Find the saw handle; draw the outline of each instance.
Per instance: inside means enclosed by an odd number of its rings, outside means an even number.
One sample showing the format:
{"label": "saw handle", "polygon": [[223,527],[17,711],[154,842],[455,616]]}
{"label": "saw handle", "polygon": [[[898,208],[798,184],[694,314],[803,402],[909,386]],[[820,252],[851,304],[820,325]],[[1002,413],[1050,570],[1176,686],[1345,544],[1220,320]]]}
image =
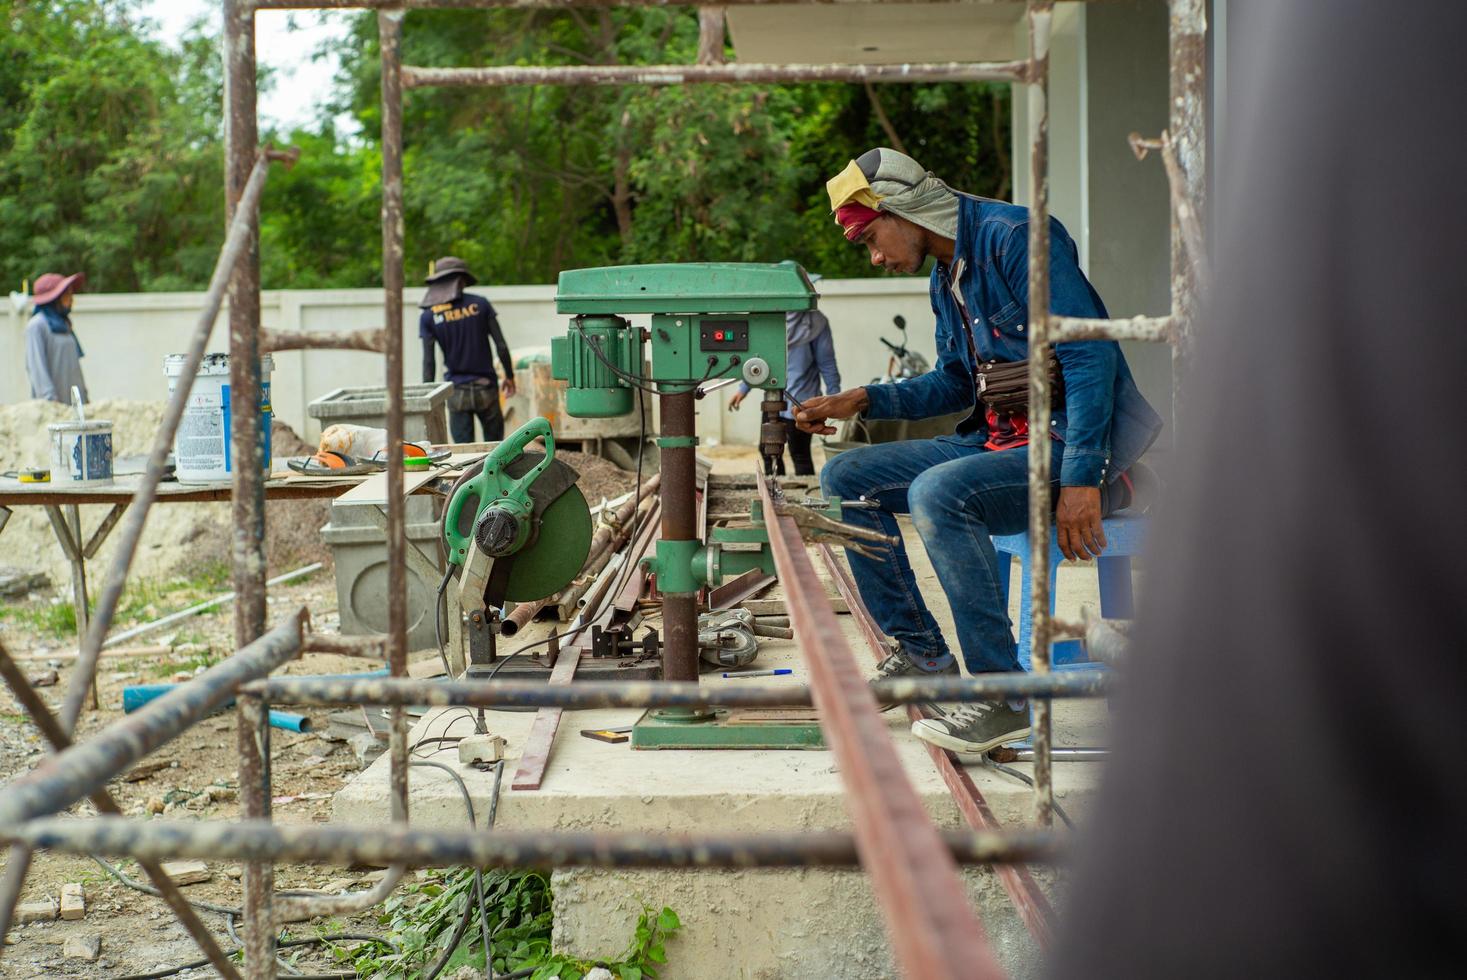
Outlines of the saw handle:
{"label": "saw handle", "polygon": [[[469,537],[460,536],[457,531],[462,510],[470,498],[476,498],[480,509],[493,501],[509,496],[527,499],[528,489],[554,460],[554,437],[549,419],[538,415],[518,428],[487,456],[479,473],[454,493],[447,505],[444,522],[450,563],[460,565],[466,562]],[[543,438],[546,450],[543,460],[511,484],[505,485],[510,478],[502,474],[503,467],[522,455],[526,448],[537,438]]]}

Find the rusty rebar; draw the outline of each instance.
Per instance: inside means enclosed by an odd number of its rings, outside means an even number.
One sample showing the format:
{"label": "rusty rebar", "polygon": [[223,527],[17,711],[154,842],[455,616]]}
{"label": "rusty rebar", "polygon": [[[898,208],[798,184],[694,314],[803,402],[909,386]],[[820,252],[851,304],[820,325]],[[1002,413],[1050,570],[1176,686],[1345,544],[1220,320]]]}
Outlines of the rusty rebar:
{"label": "rusty rebar", "polygon": [[[1001,831],[1002,824],[993,813],[980,790],[956,755],[938,746],[924,742],[924,747],[967,823],[978,831]],[[1053,908],[1032,874],[1022,863],[1011,863],[994,868],[998,877],[1019,915],[1041,948],[1047,948],[1053,928]],[[838,592],[846,601],[851,615],[865,639],[874,659],[879,662],[891,653],[885,637],[863,601],[848,568],[829,545],[821,544],[819,550]],[[921,702],[906,702],[907,714],[914,723],[928,715]],[[1042,677],[1030,674],[1020,675],[1039,686],[1050,684],[1065,676],[1053,673]],[[881,691],[882,683],[874,684],[880,704],[894,700]],[[1008,675],[979,675],[978,681]],[[927,700],[939,703],[946,698],[935,697]]]}
{"label": "rusty rebar", "polygon": [[[833,831],[707,834],[654,834],[635,832],[549,832],[542,830],[414,830],[402,825],[338,826],[285,825],[254,819],[233,822],[163,821],[108,817],[82,820],[50,817],[0,828],[0,840],[71,853],[126,855],[153,858],[203,858],[216,861],[318,863],[335,865],[401,863],[411,867],[543,868],[548,867],[657,868],[852,867],[864,856],[857,835]],[[933,848],[949,865],[1059,861],[1064,853],[1055,834],[1025,829],[1005,833],[932,830]],[[957,963],[949,973],[918,976],[981,977],[981,959]]]}
{"label": "rusty rebar", "polygon": [[303,610],[295,610],[270,631],[213,667],[105,728],[87,740],[45,759],[36,769],[15,779],[0,790],[0,826],[63,810],[105,786],[107,782],[226,703],[245,682],[261,678],[299,655]]}
{"label": "rusty rebar", "polygon": [[[1049,561],[1051,524],[1050,490],[1052,457],[1048,436],[1051,426],[1051,403],[1049,367],[1050,343],[1050,241],[1048,141],[1048,95],[1053,4],[1047,0],[1031,0],[1027,11],[1032,71],[1029,87],[1032,193],[1029,212],[1028,301],[1029,431],[1038,435],[1028,445],[1028,524],[1031,570],[1031,666],[1036,675],[1048,674],[1051,664]],[[1051,703],[1040,699],[1031,705],[1034,749],[1034,806],[1036,823],[1046,828],[1052,824],[1053,795],[1049,752],[1052,732]]]}
{"label": "rusty rebar", "polygon": [[[185,928],[220,975],[231,980],[239,980],[240,975],[172,879],[156,860],[142,859],[139,864]],[[72,745],[70,737],[44,700],[38,694],[0,640],[0,674],[33,723],[51,745],[53,752],[63,751]],[[11,850],[5,875],[15,874],[17,896],[34,852],[28,846],[18,844]],[[109,791],[104,788],[93,793],[90,798],[99,813],[120,816],[123,812]],[[0,903],[0,956],[3,952],[14,907],[13,900]]]}
{"label": "rusty rebar", "polygon": [[768,481],[755,469],[771,548],[819,711],[822,731],[841,775],[863,867],[870,873],[872,890],[882,910],[894,956],[904,974],[915,977],[998,977],[1003,975],[985,941],[982,925],[971,907],[953,861],[901,763],[870,686],[864,678],[821,585],[794,520],[779,514]]}

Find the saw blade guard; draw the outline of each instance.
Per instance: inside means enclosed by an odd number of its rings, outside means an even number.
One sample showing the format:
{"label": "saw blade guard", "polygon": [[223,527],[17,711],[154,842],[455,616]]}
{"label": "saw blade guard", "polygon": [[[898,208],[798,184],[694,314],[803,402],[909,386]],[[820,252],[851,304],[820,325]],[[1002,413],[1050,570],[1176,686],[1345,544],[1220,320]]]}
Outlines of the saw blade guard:
{"label": "saw blade guard", "polygon": [[[495,605],[502,601],[529,602],[556,594],[570,584],[579,573],[588,554],[593,533],[590,509],[576,483],[578,472],[554,455],[554,440],[548,420],[540,416],[523,425],[479,463],[469,467],[452,488],[444,511],[442,529],[448,560],[462,571],[478,544],[475,535],[500,518],[517,526],[516,544],[505,553],[491,556],[504,566],[486,597]],[[527,452],[526,448],[535,439],[544,437],[547,453]]]}

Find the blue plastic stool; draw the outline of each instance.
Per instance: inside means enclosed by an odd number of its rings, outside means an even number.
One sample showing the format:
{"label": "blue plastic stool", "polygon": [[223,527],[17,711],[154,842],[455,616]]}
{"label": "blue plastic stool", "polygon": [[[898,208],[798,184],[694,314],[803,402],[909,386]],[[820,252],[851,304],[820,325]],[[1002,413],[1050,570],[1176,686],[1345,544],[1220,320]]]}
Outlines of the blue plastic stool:
{"label": "blue plastic stool", "polygon": [[[1104,555],[1097,560],[1101,614],[1105,618],[1133,618],[1134,600],[1131,573],[1131,557],[1140,553],[1148,522],[1144,516],[1117,516],[1102,521],[1107,544]],[[1018,659],[1024,670],[1030,670],[1032,657],[1032,607],[1027,597],[1031,594],[1032,579],[1028,533],[991,537],[999,556],[1019,556],[1021,564],[1021,594],[1025,597],[1020,610],[1018,644]],[[1082,640],[1070,639],[1055,642],[1052,646],[1052,664],[1055,669],[1096,669],[1104,665],[1089,660]],[[1057,570],[1064,558],[1058,547],[1056,534],[1051,531],[1049,564],[1050,610],[1054,611]],[[1007,607],[1012,570],[1010,566],[1000,574],[1001,592]]]}

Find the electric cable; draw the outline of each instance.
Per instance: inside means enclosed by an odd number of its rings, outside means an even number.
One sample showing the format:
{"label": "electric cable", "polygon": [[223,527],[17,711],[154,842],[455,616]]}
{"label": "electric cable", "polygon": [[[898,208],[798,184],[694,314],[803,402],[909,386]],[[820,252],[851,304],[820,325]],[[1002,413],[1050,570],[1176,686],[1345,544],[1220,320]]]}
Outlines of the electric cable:
{"label": "electric cable", "polygon": [[438,652],[446,676],[452,678],[453,674],[446,655],[446,650],[442,634],[442,624],[447,614],[444,599],[446,588],[456,567],[451,563],[446,563],[444,575],[437,588],[435,607],[435,638]]}
{"label": "electric cable", "polygon": [[[1034,787],[1034,780],[1021,771],[1005,764],[999,763],[991,759],[985,754],[983,758],[984,764],[989,767],[1018,779],[1030,787]],[[1055,811],[1070,830],[1074,830],[1075,826],[1058,801],[1053,799],[1052,804]]]}

